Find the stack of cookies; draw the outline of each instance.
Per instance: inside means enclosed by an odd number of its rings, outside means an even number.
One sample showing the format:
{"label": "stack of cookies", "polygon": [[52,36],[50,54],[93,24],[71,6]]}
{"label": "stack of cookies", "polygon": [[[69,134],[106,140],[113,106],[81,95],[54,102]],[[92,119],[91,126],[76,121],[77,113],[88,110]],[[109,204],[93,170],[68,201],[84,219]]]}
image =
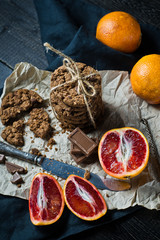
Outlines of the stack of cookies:
{"label": "stack of cookies", "polygon": [[[88,127],[93,125],[88,112],[86,104],[84,100],[84,96],[81,91],[78,95],[77,81],[71,83],[65,84],[73,79],[70,73],[67,68],[63,65],[57,69],[52,73],[51,82],[51,93],[50,95],[51,105],[55,113],[57,118],[61,123],[62,128],[69,129],[67,130],[72,130],[78,127],[82,129],[87,129]],[[82,77],[89,76],[86,80],[94,87],[96,94],[93,96],[86,96],[87,102],[92,116],[95,122],[97,121],[100,116],[102,112],[102,104],[101,81],[101,76],[96,70],[89,66],[83,63],[76,63],[79,71]],[[86,88],[88,92],[92,90],[86,85]],[[58,87],[54,89],[52,88],[62,84],[64,85]]]}

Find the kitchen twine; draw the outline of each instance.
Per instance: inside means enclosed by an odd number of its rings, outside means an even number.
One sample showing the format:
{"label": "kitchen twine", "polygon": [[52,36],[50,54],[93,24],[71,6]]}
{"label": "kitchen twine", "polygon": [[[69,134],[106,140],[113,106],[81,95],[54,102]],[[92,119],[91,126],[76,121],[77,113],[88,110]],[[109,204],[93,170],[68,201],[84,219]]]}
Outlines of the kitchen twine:
{"label": "kitchen twine", "polygon": [[[88,75],[82,77],[77,66],[75,62],[69,57],[60,51],[51,46],[50,44],[46,42],[44,45],[45,46],[47,51],[50,50],[59,55],[62,57],[63,57],[63,64],[71,75],[71,80],[51,88],[51,92],[52,91],[58,88],[67,84],[70,84],[74,82],[77,82],[78,87],[77,90],[78,94],[80,94],[82,93],[84,100],[91,122],[95,129],[96,129],[96,125],[88,103],[87,98],[86,96],[93,97],[96,95],[96,91],[94,87],[91,85],[87,79],[88,78],[92,76],[99,74],[97,73],[92,73]],[[86,86],[93,91],[89,92],[87,89]]]}

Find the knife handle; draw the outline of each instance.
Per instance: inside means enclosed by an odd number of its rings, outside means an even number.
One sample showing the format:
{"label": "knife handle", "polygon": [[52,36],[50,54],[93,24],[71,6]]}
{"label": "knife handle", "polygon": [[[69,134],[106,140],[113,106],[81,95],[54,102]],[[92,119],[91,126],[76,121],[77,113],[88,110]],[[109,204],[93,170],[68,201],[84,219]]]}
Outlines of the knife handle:
{"label": "knife handle", "polygon": [[41,165],[42,160],[43,162],[43,157],[37,156],[36,155],[21,151],[16,148],[9,145],[0,141],[0,153],[4,154],[8,156],[19,158],[19,159],[24,160],[33,164],[40,165]]}

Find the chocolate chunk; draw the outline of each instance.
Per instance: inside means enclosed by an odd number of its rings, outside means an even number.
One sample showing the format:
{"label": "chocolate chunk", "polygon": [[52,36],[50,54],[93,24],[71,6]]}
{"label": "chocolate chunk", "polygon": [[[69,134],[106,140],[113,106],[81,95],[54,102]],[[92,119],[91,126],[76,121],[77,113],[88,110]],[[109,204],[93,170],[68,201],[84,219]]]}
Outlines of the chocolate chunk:
{"label": "chocolate chunk", "polygon": [[75,162],[79,164],[80,163],[81,163],[87,159],[87,158],[84,154],[80,153],[82,154],[74,154],[70,153],[72,157],[75,161]]}
{"label": "chocolate chunk", "polygon": [[70,153],[72,157],[78,165],[79,164],[80,164],[85,162],[86,164],[89,163],[87,164],[95,162],[98,160],[98,156],[96,151],[95,151],[87,157],[81,152],[82,153],[77,154],[71,153],[70,151]]}
{"label": "chocolate chunk", "polygon": [[23,182],[23,180],[21,176],[20,176],[18,172],[15,172],[11,180],[12,183],[14,184],[18,184]]}
{"label": "chocolate chunk", "polygon": [[6,158],[5,157],[3,154],[0,154],[0,164],[6,163],[5,162]]}
{"label": "chocolate chunk", "polygon": [[96,143],[83,132],[80,128],[76,128],[76,129],[72,131],[70,135],[69,134],[68,139],[78,147],[86,156],[86,157],[90,155],[97,147],[97,143]]}
{"label": "chocolate chunk", "polygon": [[82,154],[82,152],[80,148],[79,147],[78,148],[76,144],[75,146],[75,144],[71,142],[71,149],[70,153],[75,154]]}
{"label": "chocolate chunk", "polygon": [[[81,154],[82,152],[80,148],[76,145],[71,142],[71,151],[69,151],[73,154]],[[91,138],[93,141],[97,143],[97,146],[98,148],[98,142],[99,142],[98,138]],[[95,147],[95,151],[97,151],[97,148],[96,148]]]}
{"label": "chocolate chunk", "polygon": [[14,174],[15,172],[22,173],[26,173],[26,170],[22,167],[20,166],[10,162],[6,162],[5,164],[9,173]]}

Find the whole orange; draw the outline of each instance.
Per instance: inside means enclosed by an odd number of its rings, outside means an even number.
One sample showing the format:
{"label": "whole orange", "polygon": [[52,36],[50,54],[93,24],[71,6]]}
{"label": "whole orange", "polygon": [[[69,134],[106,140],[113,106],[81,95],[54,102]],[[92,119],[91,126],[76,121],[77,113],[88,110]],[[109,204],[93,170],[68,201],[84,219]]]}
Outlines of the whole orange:
{"label": "whole orange", "polygon": [[116,50],[126,53],[131,53],[135,51],[139,46],[141,42],[141,30],[140,25],[136,20],[136,19],[129,14],[125,12],[120,11],[116,11],[108,14],[102,17],[98,23],[96,31],[96,38],[103,43],[108,46]]}
{"label": "whole orange", "polygon": [[156,54],[151,54],[143,57],[135,64],[132,70],[130,75],[130,79],[133,91],[141,98],[147,101],[148,103],[153,104],[159,104],[160,102],[160,55]]}

